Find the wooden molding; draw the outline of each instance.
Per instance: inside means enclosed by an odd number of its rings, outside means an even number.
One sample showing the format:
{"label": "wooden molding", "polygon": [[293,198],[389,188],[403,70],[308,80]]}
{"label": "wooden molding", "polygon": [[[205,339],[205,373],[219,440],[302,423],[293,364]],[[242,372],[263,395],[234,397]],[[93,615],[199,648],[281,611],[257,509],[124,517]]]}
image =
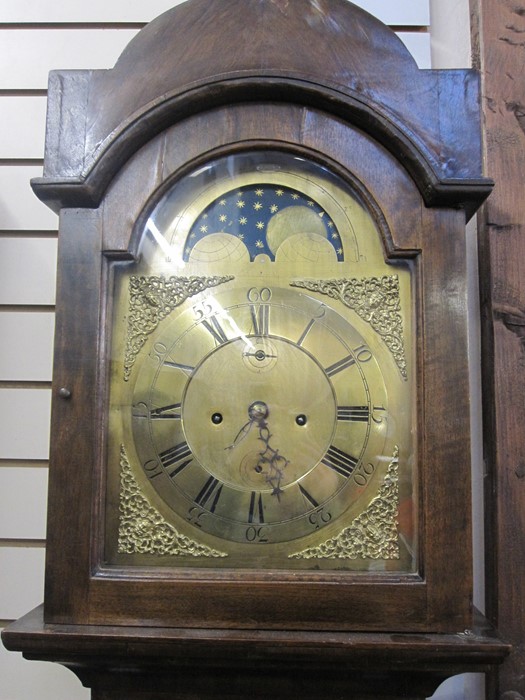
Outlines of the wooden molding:
{"label": "wooden molding", "polygon": [[[480,145],[469,134],[479,129],[479,88],[477,72],[465,70],[445,71],[419,70],[412,56],[394,32],[368,13],[355,6],[349,14],[347,0],[333,0],[320,7],[304,5],[303,0],[261,3],[254,0],[195,0],[187,5],[177,6],[146,26],[130,43],[111,71],[53,71],[50,78],[44,177],[33,179],[34,191],[56,211],[65,206],[97,206],[113,176],[130,156],[160,131],[200,111],[229,104],[252,102],[285,102],[311,106],[361,127],[402,161],[415,180],[427,205],[461,205],[470,201],[469,214],[489,194],[492,182],[482,177]],[[301,37],[292,47],[288,38],[294,34]],[[75,114],[75,119],[65,119],[66,114]]]}

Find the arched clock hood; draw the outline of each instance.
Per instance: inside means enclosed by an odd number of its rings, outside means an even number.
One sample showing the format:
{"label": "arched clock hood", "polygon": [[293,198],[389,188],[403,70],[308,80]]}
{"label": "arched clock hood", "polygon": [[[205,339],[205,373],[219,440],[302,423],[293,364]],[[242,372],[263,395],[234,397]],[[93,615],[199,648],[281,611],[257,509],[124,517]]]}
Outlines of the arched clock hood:
{"label": "arched clock hood", "polygon": [[[113,176],[133,153],[162,130],[184,118],[214,106],[257,101],[307,104],[360,128],[384,145],[406,167],[418,186],[427,205],[465,204],[468,213],[490,193],[491,182],[481,176],[481,141],[472,138],[474,122],[479,124],[479,83],[477,73],[467,70],[447,71],[421,70],[396,34],[369,13],[344,0],[195,0],[170,9],[149,24],[131,41],[111,70],[55,71],[51,73],[44,177],[33,180],[35,194],[55,210],[71,206],[97,206]],[[285,38],[294,33],[304,37],[299,49]]]}

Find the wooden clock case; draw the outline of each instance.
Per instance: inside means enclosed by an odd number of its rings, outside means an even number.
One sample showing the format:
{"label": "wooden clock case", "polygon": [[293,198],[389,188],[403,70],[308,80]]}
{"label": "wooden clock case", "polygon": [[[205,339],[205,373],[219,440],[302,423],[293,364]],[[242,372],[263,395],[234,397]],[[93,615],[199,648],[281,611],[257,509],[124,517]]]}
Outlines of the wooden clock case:
{"label": "wooden clock case", "polygon": [[[5,631],[5,644],[31,658],[56,660],[73,668],[98,698],[129,697],[238,697],[249,682],[254,697],[284,694],[300,682],[304,698],[355,691],[358,697],[420,697],[431,692],[444,677],[466,670],[483,670],[502,659],[508,650],[472,611],[469,400],[467,332],[465,223],[492,189],[481,175],[478,75],[473,71],[420,71],[399,38],[376,19],[345,0],[227,0],[191,0],[154,20],[131,42],[111,71],[57,71],[51,74],[44,176],[32,182],[37,195],[60,214],[59,255],[45,605]],[[169,183],[212,158],[249,149],[275,149],[310,158],[332,169],[360,192],[382,233],[386,258],[412,260],[417,334],[418,573],[377,576],[342,573],[294,576],[283,572],[139,572],[105,566],[103,555],[104,459],[110,271],[114,260],[133,260],[137,244],[136,223],[147,206]]]}

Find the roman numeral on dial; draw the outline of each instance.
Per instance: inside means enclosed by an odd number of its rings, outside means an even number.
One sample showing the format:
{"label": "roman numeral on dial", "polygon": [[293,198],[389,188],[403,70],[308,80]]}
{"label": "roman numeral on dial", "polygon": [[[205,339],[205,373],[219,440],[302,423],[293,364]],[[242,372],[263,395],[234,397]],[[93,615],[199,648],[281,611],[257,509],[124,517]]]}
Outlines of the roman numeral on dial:
{"label": "roman numeral on dial", "polygon": [[187,442],[182,442],[164,451],[159,454],[160,461],[170,477],[173,478],[178,474],[193,461],[193,456]]}
{"label": "roman numeral on dial", "polygon": [[337,362],[324,369],[325,373],[330,377],[331,377],[338,373],[355,364],[356,362],[355,358],[351,355],[346,356]]}
{"label": "roman numeral on dial", "polygon": [[207,508],[212,513],[214,513],[222,491],[223,485],[222,483],[212,476],[210,476],[195,499],[195,503],[202,508]]}
{"label": "roman numeral on dial", "polygon": [[264,511],[263,507],[262,494],[256,492],[252,492],[251,494],[249,512],[248,519],[248,523],[264,524]]}
{"label": "roman numeral on dial", "polygon": [[213,337],[217,344],[222,344],[228,341],[228,338],[224,330],[215,316],[213,316],[208,319],[203,320],[202,324],[210,333]]}
{"label": "roman numeral on dial", "polygon": [[328,467],[346,478],[350,477],[358,463],[358,460],[350,455],[332,445],[328,449],[321,461],[324,464]]}
{"label": "roman numeral on dial", "polygon": [[300,484],[298,484],[299,489],[304,499],[308,505],[318,509],[319,505],[319,504],[304,487]]}
{"label": "roman numeral on dial", "polygon": [[302,345],[308,334],[312,328],[316,321],[316,319],[311,319],[303,331],[300,337],[297,341],[297,345],[300,346]]}
{"label": "roman numeral on dial", "polygon": [[171,361],[165,360],[163,364],[168,367],[179,369],[188,374],[190,374],[194,371],[195,367],[193,366],[188,365]]}
{"label": "roman numeral on dial", "polygon": [[270,306],[264,304],[256,305],[250,304],[250,310],[252,321],[254,335],[263,336],[267,336],[269,333]]}
{"label": "roman numeral on dial", "polygon": [[180,408],[181,410],[181,403],[176,403],[162,407],[151,409],[149,416],[151,420],[166,419],[180,419],[181,417]]}
{"label": "roman numeral on dial", "polygon": [[342,421],[368,422],[370,413],[368,406],[337,406],[337,420]]}

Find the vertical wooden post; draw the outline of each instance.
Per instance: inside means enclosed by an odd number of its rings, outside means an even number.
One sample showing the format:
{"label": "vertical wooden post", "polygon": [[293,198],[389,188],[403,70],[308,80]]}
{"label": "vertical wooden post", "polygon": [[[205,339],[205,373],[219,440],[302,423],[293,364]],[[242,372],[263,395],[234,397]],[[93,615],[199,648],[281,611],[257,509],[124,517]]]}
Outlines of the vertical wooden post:
{"label": "vertical wooden post", "polygon": [[482,99],[485,129],[484,159],[486,175],[495,179],[495,188],[479,216],[485,454],[487,474],[486,503],[487,597],[487,613],[505,639],[513,644],[513,653],[490,679],[488,697],[492,700],[518,700],[525,697],[525,302],[525,0],[472,0],[474,59],[482,73]]}

